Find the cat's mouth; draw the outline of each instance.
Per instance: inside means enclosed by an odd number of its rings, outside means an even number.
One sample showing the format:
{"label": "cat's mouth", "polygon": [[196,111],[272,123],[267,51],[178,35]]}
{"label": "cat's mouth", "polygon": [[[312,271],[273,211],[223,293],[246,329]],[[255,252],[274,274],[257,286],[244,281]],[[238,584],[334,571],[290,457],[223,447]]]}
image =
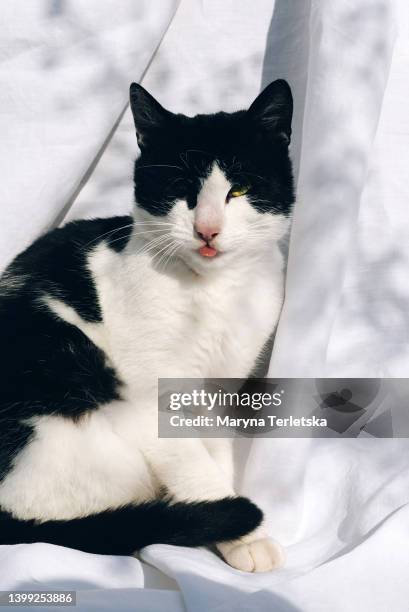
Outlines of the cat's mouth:
{"label": "cat's mouth", "polygon": [[203,257],[210,258],[215,257],[218,253],[217,249],[212,246],[208,244],[205,245],[199,248],[199,254]]}

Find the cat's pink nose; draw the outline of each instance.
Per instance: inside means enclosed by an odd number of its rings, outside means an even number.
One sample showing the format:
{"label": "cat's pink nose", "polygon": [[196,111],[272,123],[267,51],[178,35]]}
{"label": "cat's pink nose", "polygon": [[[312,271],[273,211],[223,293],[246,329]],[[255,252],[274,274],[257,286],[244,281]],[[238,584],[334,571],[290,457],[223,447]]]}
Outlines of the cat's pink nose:
{"label": "cat's pink nose", "polygon": [[219,229],[215,227],[209,227],[202,225],[196,224],[195,227],[196,232],[200,239],[201,239],[208,243],[213,239],[216,238],[219,233]]}

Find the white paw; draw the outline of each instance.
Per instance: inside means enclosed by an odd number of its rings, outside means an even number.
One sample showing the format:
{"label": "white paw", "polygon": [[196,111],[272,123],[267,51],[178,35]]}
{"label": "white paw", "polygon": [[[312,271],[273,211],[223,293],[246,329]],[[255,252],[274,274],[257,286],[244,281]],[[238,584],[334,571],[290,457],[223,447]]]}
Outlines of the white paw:
{"label": "white paw", "polygon": [[267,538],[263,538],[247,543],[239,543],[228,550],[223,551],[223,555],[227,563],[236,569],[247,572],[265,572],[277,569],[284,564],[285,556],[282,547],[278,544]]}

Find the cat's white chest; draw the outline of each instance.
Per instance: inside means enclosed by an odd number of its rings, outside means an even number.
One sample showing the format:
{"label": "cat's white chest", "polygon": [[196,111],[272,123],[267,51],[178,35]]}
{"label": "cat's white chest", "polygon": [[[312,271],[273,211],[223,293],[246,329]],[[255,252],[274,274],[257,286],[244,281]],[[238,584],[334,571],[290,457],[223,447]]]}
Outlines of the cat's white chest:
{"label": "cat's white chest", "polygon": [[91,264],[102,308],[107,343],[104,348],[126,383],[140,388],[141,380],[162,377],[247,377],[276,322],[281,304],[281,262],[277,261],[276,275],[272,274],[271,265],[267,262],[265,271],[258,269],[258,276],[245,268],[242,273],[227,270],[212,278],[200,279],[188,270],[173,274],[166,274],[149,266],[149,260],[141,258],[136,263],[121,260],[119,256],[103,246],[93,257]]}

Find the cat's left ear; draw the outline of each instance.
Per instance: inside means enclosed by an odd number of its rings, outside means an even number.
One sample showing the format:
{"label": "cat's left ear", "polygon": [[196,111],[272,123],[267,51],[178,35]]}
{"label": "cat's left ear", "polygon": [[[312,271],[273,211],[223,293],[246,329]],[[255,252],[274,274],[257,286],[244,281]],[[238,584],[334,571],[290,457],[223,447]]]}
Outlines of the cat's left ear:
{"label": "cat's left ear", "polygon": [[154,133],[158,128],[162,127],[165,122],[172,114],[161,106],[159,102],[140,85],[136,83],[132,83],[130,87],[130,105],[133,115],[138,143],[140,147],[145,146],[149,140],[150,135]]}
{"label": "cat's left ear", "polygon": [[258,128],[274,137],[282,139],[288,145],[291,138],[291,125],[293,110],[293,100],[291,90],[288,84],[285,80],[280,79],[273,82],[264,89],[255,100],[250,107],[247,113],[251,120]]}

